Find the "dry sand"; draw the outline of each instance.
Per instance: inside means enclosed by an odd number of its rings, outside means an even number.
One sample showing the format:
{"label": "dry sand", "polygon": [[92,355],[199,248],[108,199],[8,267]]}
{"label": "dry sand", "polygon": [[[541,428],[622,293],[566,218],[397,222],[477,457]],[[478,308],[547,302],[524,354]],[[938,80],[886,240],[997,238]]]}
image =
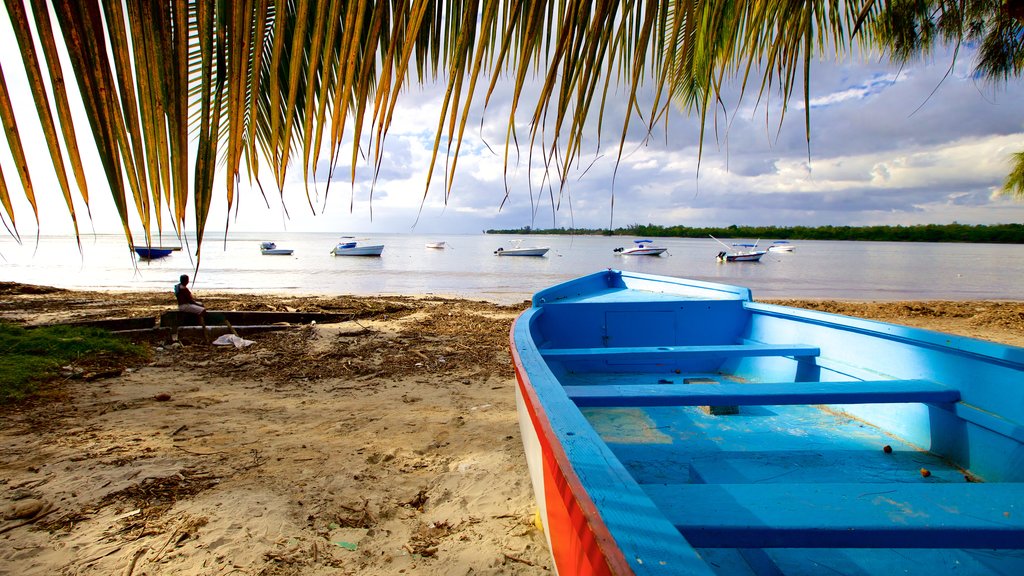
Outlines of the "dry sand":
{"label": "dry sand", "polygon": [[[516,421],[513,376],[507,348],[508,328],[522,307],[429,298],[301,298],[198,294],[211,309],[343,312],[349,320],[248,337],[256,343],[246,348],[153,344],[150,362],[113,371],[101,361],[73,367],[37,400],[1,410],[0,426],[0,574],[249,574],[541,574],[552,571],[543,536],[534,524],[534,508]],[[798,305],[1024,345],[1024,302],[964,302],[876,303],[801,301]],[[0,283],[0,318],[37,323],[110,317],[153,316],[172,308],[165,294],[111,294],[61,291]]]}

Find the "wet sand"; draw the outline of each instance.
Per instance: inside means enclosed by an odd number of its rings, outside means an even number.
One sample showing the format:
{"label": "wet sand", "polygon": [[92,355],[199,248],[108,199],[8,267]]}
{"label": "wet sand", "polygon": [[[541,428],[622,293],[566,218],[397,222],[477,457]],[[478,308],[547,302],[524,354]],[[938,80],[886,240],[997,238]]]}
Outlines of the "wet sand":
{"label": "wet sand", "polygon": [[[541,574],[552,571],[543,535],[534,524],[534,508],[515,415],[514,378],[508,354],[508,329],[525,305],[505,306],[462,300],[403,297],[281,297],[196,294],[212,309],[334,312],[344,314],[345,321],[248,336],[255,344],[242,348],[151,342],[152,358],[135,366],[98,370],[94,364],[72,366],[34,401],[2,408],[0,430],[0,573],[37,574]],[[784,303],[927,328],[1024,346],[1024,302],[887,302],[788,301]],[[0,283],[0,318],[33,323],[154,315],[174,308],[167,294],[76,292]]]}

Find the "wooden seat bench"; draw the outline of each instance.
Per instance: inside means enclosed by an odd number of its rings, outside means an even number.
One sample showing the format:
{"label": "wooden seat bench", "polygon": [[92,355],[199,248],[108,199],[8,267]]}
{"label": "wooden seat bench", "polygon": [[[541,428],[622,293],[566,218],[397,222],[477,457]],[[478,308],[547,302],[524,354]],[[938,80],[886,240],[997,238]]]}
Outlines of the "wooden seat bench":
{"label": "wooden seat bench", "polygon": [[923,481],[915,483],[854,484],[810,483],[698,484],[643,485],[644,490],[693,546],[707,548],[937,548],[1024,549],[1024,483],[932,483]]}
{"label": "wooden seat bench", "polygon": [[954,403],[960,400],[960,391],[926,380],[880,380],[876,381],[747,383],[685,384],[587,385],[565,387],[566,394],[581,407],[704,406],[711,405],[804,405],[827,404],[920,403]]}
{"label": "wooden seat bench", "polygon": [[540,353],[545,359],[574,360],[596,358],[604,358],[615,360],[626,357],[638,360],[663,359],[683,359],[691,357],[720,357],[724,358],[735,357],[774,356],[813,357],[820,355],[820,348],[813,346],[782,344],[725,344],[721,345],[685,346],[625,347],[566,348],[541,349]]}

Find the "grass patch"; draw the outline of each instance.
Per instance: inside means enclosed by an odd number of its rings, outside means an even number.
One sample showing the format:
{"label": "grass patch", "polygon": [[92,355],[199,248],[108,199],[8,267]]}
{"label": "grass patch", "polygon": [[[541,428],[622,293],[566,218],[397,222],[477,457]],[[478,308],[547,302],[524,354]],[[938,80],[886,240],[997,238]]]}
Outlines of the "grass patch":
{"label": "grass patch", "polygon": [[102,329],[85,327],[54,326],[29,329],[0,320],[0,403],[8,403],[26,398],[35,392],[39,383],[55,376],[61,367],[71,363],[98,364],[106,366],[125,365],[131,361],[148,357],[148,349],[117,337]]}

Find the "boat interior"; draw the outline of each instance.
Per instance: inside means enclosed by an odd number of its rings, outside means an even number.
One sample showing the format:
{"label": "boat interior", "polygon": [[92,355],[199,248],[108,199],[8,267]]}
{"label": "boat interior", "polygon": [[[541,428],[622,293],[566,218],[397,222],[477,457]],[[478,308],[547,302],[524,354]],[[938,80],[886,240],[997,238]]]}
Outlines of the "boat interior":
{"label": "boat interior", "polygon": [[[906,573],[1024,574],[1024,359],[1021,349],[900,326],[754,302],[746,289],[694,282],[688,286],[663,286],[652,280],[621,279],[606,286],[539,293],[534,301],[542,307],[528,325],[552,379],[539,385],[561,385],[575,407],[561,424],[578,476],[607,519],[612,533],[639,530],[656,539],[654,514],[666,518],[716,574],[881,574]],[[626,288],[650,290],[638,303]]]}

